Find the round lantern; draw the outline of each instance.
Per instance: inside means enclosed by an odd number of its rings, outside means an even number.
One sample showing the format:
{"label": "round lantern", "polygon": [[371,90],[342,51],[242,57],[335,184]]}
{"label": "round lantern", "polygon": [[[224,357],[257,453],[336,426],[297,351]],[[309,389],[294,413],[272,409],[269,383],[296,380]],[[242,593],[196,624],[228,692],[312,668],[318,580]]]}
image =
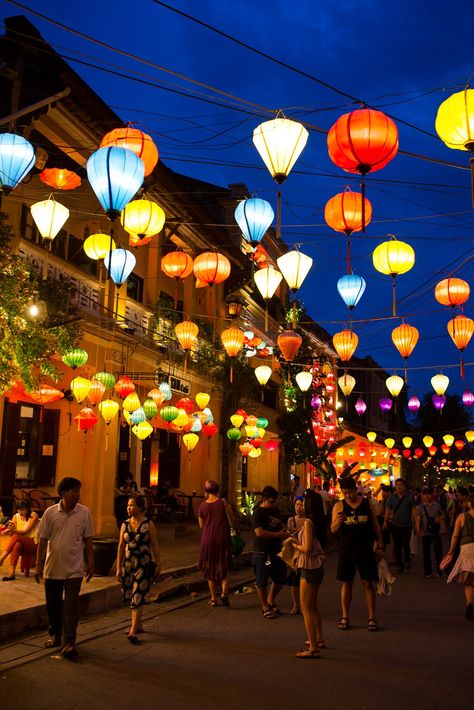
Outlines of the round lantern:
{"label": "round lantern", "polygon": [[104,393],[106,389],[105,385],[98,380],[94,378],[91,381],[91,385],[88,394],[88,398],[92,405],[96,405],[101,400]]}
{"label": "round lantern", "polygon": [[195,323],[189,320],[186,320],[179,323],[175,326],[175,332],[181,346],[184,351],[190,351],[198,339],[199,327]]}
{"label": "round lantern", "polygon": [[119,404],[115,400],[107,399],[99,402],[98,407],[100,414],[108,426],[112,420],[118,412],[119,408]]}
{"label": "round lantern", "polygon": [[109,132],[101,139],[100,148],[104,148],[113,146],[127,149],[133,152],[143,161],[144,167],[144,176],[150,175],[157,163],[159,157],[156,145],[151,136],[133,127],[127,126]]}
{"label": "round lantern", "polygon": [[389,398],[383,398],[379,399],[379,405],[380,409],[384,412],[387,412],[391,410],[393,403],[391,399]]}
{"label": "round lantern", "polygon": [[409,398],[408,403],[408,405],[407,403],[408,408],[412,413],[416,413],[419,409],[421,405],[419,398],[415,395],[414,395]]}
{"label": "round lantern", "polygon": [[441,412],[446,402],[446,396],[444,395],[434,394],[432,397],[433,404],[436,410]]}
{"label": "round lantern", "polygon": [[183,435],[183,443],[185,446],[188,452],[192,452],[196,446],[199,441],[199,437],[197,434],[193,433],[187,433]]}
{"label": "round lantern", "polygon": [[277,337],[277,343],[283,355],[284,359],[288,362],[293,361],[302,343],[302,337],[297,333],[293,331],[284,331]]}
{"label": "round lantern", "polygon": [[150,236],[142,238],[138,236],[133,234],[129,234],[129,240],[128,245],[133,248],[137,248],[141,246],[144,246],[150,243],[152,239],[152,237]]}
{"label": "round lantern", "polygon": [[88,359],[88,355],[87,351],[81,348],[75,348],[68,351],[62,356],[62,360],[65,364],[73,369],[80,367],[86,364]]}
{"label": "round lantern", "polygon": [[254,447],[248,452],[248,456],[255,459],[261,456],[262,452],[262,449],[259,447]]}
{"label": "round lantern", "polygon": [[314,395],[311,399],[311,407],[316,411],[320,409],[322,405],[322,401],[321,399],[318,395]]}
{"label": "round lantern", "polygon": [[83,243],[83,247],[84,251],[88,257],[94,260],[104,259],[106,255],[116,249],[116,244],[112,238],[109,235],[101,233],[97,233],[89,236]]}
{"label": "round lantern", "polygon": [[196,394],[195,399],[197,405],[201,410],[205,408],[208,404],[210,400],[210,396],[208,393],[200,392]]}
{"label": "round lantern", "polygon": [[245,338],[244,333],[240,328],[231,327],[224,330],[221,334],[221,340],[228,355],[231,358],[235,357],[241,350],[243,346]]}
{"label": "round lantern", "polygon": [[435,128],[442,141],[451,149],[464,150],[471,152],[471,169],[473,200],[474,206],[474,164],[472,158],[472,154],[474,151],[474,90],[468,87],[462,91],[454,93],[441,104],[438,110],[435,123]]}
{"label": "round lantern", "polygon": [[85,398],[87,397],[91,386],[91,382],[87,379],[82,377],[76,377],[71,381],[70,388],[74,397],[78,403],[82,403]]}
{"label": "round lantern", "polygon": [[106,371],[102,371],[95,373],[94,378],[100,382],[105,386],[105,389],[111,389],[115,384],[115,378],[113,374]]}
{"label": "round lantern", "polygon": [[300,288],[310,269],[313,262],[312,258],[296,250],[293,250],[277,258],[277,262],[279,269],[289,288],[294,293]]}
{"label": "round lantern", "polygon": [[191,414],[195,409],[195,407],[193,401],[188,397],[182,397],[177,401],[176,406],[180,409],[184,409],[187,414]]}
{"label": "round lantern", "polygon": [[387,388],[392,396],[396,398],[400,393],[404,385],[404,379],[397,375],[394,375],[387,378],[385,383]]}
{"label": "round lantern", "polygon": [[308,132],[302,124],[286,118],[278,117],[274,119],[264,122],[255,128],[253,134],[253,142],[260,156],[277,184],[283,183],[305,146],[308,138]]}
{"label": "round lantern", "polygon": [[[256,426],[259,428],[265,429],[267,428],[269,423],[267,419],[263,417],[258,417],[260,418],[257,418]],[[264,437],[261,434],[262,438]]]}
{"label": "round lantern", "polygon": [[161,232],[165,222],[165,214],[163,210],[157,203],[147,199],[143,198],[128,203],[121,212],[120,221],[125,231],[142,239],[146,237],[151,237]]}
{"label": "round lantern", "polygon": [[470,430],[465,432],[465,436],[468,443],[473,443],[474,441],[474,431]]}
{"label": "round lantern", "polygon": [[306,392],[310,388],[313,381],[313,374],[308,371],[302,371],[297,373],[295,377],[296,382],[299,388],[302,392]]}
{"label": "round lantern", "polygon": [[362,398],[358,398],[355,404],[355,408],[356,412],[359,416],[362,416],[365,412],[367,408],[366,404]]}
{"label": "round lantern", "polygon": [[[134,424],[132,428],[132,432],[141,440],[146,439],[153,431],[153,427],[148,421],[144,420]],[[134,418],[132,414],[131,419]]]}
{"label": "round lantern", "polygon": [[174,280],[184,279],[192,273],[193,269],[193,260],[190,255],[182,251],[174,251],[168,253],[162,257],[161,264],[161,269],[168,277],[176,279]]}
{"label": "round lantern", "polygon": [[353,192],[349,189],[332,197],[326,204],[324,212],[324,217],[326,222],[334,231],[345,233],[348,237],[354,232],[362,231],[363,225],[366,226],[370,223],[372,216],[372,206],[368,199],[363,197],[361,193]]}
{"label": "round lantern", "polygon": [[138,409],[141,405],[140,399],[135,391],[130,392],[124,399],[122,405],[123,409],[131,413]]}
{"label": "round lantern", "polygon": [[21,136],[10,133],[0,134],[0,184],[4,193],[7,194],[13,190],[23,179],[33,167],[35,163],[35,152],[30,142]]}
{"label": "round lantern", "polygon": [[267,383],[270,378],[272,374],[272,368],[266,365],[262,365],[255,368],[254,372],[257,379],[259,383],[262,387]]}
{"label": "round lantern", "polygon": [[467,301],[470,295],[470,286],[465,280],[457,278],[451,277],[439,282],[435,288],[435,298],[441,305],[448,306],[452,308],[462,305]]}
{"label": "round lantern", "polygon": [[392,438],[386,438],[384,442],[385,446],[389,449],[393,449],[393,448],[395,444],[395,440]]}
{"label": "round lantern", "polygon": [[233,428],[228,429],[226,434],[228,439],[232,441],[236,441],[240,439],[242,437],[242,433],[239,428],[233,427]]}
{"label": "round lantern", "polygon": [[433,437],[432,437],[428,435],[424,437],[423,438],[423,444],[424,444],[426,448],[428,448],[432,446],[434,441]]}
{"label": "round lantern", "polygon": [[163,420],[167,422],[171,422],[178,417],[179,411],[177,407],[170,405],[168,405],[162,408],[161,408],[159,412],[160,416]]}
{"label": "round lantern", "polygon": [[338,279],[337,284],[337,289],[341,297],[349,310],[353,310],[357,305],[365,291],[366,287],[366,283],[362,276],[352,274],[347,274]]}
{"label": "round lantern", "polygon": [[338,378],[338,383],[341,390],[346,397],[349,397],[351,393],[355,386],[356,382],[355,378],[349,374],[345,373],[342,376]]}
{"label": "round lantern", "polygon": [[152,397],[148,396],[145,400],[142,406],[147,419],[152,419],[158,415],[158,406]]}
{"label": "round lantern", "polygon": [[256,427],[258,421],[258,417],[257,417],[254,415],[251,414],[246,417],[246,424],[251,427]]}
{"label": "round lantern", "polygon": [[64,190],[71,190],[80,186],[82,181],[78,174],[67,169],[51,168],[46,168],[39,175],[40,180],[47,185],[55,189]]}
{"label": "round lantern", "polygon": [[449,384],[449,377],[443,374],[439,373],[431,378],[431,384],[437,395],[443,395],[446,391]]}
{"label": "round lantern", "polygon": [[77,425],[78,431],[86,432],[93,426],[98,422],[98,418],[94,410],[88,407],[85,407],[80,410],[80,412],[73,418]]}
{"label": "round lantern", "polygon": [[122,375],[117,381],[114,386],[115,391],[121,398],[125,398],[126,396],[135,391],[135,386],[133,382],[130,377],[126,375]]}
{"label": "round lantern", "polygon": [[229,259],[223,255],[217,252],[205,252],[195,258],[193,266],[193,271],[196,278],[210,286],[221,283],[227,279],[231,270],[231,265]]}
{"label": "round lantern", "polygon": [[133,270],[136,264],[136,259],[132,252],[120,248],[108,252],[104,257],[104,264],[109,273],[109,275],[113,282],[118,286],[122,285],[127,279],[130,274]]}
{"label": "round lantern", "polygon": [[41,201],[31,205],[30,210],[34,221],[42,237],[50,247],[51,243],[62,228],[69,216],[69,209],[52,199]]}
{"label": "round lantern", "polygon": [[243,415],[236,413],[230,417],[230,420],[234,428],[235,428],[239,429],[242,425],[245,417]]}
{"label": "round lantern", "polygon": [[376,432],[371,431],[367,433],[367,438],[370,443],[372,443],[376,440],[377,436]]}
{"label": "round lantern", "polygon": [[130,150],[118,147],[103,147],[92,153],[87,162],[87,173],[89,182],[107,216],[112,220],[116,219],[126,204],[130,201],[142,184],[144,176],[144,164],[136,154]]}
{"label": "round lantern", "polygon": [[462,397],[463,404],[467,407],[470,408],[474,403],[474,394],[469,390],[464,390]]}
{"label": "round lantern", "polygon": [[333,344],[341,361],[349,361],[356,349],[359,341],[358,336],[351,330],[345,330],[335,333],[333,337]]}
{"label": "round lantern", "polygon": [[244,237],[248,241],[254,246],[259,243],[272,223],[274,218],[274,212],[269,202],[259,198],[250,198],[240,202],[234,213],[235,219]]}
{"label": "round lantern", "polygon": [[406,273],[413,268],[415,261],[415,254],[413,248],[408,244],[392,237],[389,241],[384,242],[377,246],[372,255],[373,263],[376,270],[383,274],[388,275],[392,278],[392,314],[396,317],[396,284],[395,280],[397,275]]}

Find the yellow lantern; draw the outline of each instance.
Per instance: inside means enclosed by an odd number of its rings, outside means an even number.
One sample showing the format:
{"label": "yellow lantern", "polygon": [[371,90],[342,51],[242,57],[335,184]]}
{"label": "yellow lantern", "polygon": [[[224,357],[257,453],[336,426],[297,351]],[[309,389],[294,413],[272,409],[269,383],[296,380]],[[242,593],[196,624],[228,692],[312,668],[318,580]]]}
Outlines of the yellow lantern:
{"label": "yellow lantern", "polygon": [[262,439],[263,439],[267,432],[266,431],[263,427],[257,427],[258,437]]}
{"label": "yellow lantern", "polygon": [[98,407],[100,413],[107,425],[111,422],[118,412],[119,408],[119,404],[115,400],[107,399],[99,402]]}
{"label": "yellow lantern", "polygon": [[127,395],[123,401],[123,409],[128,412],[131,413],[137,410],[141,405],[140,399],[135,391]]}
{"label": "yellow lantern", "polygon": [[185,320],[175,325],[175,332],[180,344],[184,351],[190,350],[196,342],[199,332],[199,328],[196,324],[189,320]]}
{"label": "yellow lantern", "polygon": [[141,440],[143,440],[149,436],[153,431],[153,426],[146,420],[136,424],[132,428],[132,432]]}
{"label": "yellow lantern", "polygon": [[454,441],[454,436],[451,435],[451,434],[447,434],[443,436],[443,440],[446,445],[450,447],[451,447]]}
{"label": "yellow lantern", "polygon": [[377,436],[376,432],[371,431],[367,433],[367,438],[370,443],[372,443],[376,440]]}
{"label": "yellow lantern", "polygon": [[306,392],[310,387],[312,383],[313,379],[312,373],[308,371],[302,371],[296,374],[295,379],[297,383],[299,388],[302,392]]}
{"label": "yellow lantern", "polygon": [[272,368],[266,365],[262,365],[255,368],[254,372],[257,379],[259,383],[263,388],[270,378],[272,374]]}
{"label": "yellow lantern", "polygon": [[302,124],[283,117],[277,116],[277,118],[264,122],[255,128],[253,134],[253,142],[262,159],[275,181],[279,184],[284,182],[292,168],[305,146],[308,138],[308,132]]}
{"label": "yellow lantern", "polygon": [[258,429],[256,426],[252,425],[247,425],[244,427],[246,434],[247,438],[252,438],[257,436],[258,434]]}
{"label": "yellow lantern", "polygon": [[89,236],[83,243],[83,247],[84,251],[88,257],[94,260],[103,259],[107,253],[116,249],[116,244],[112,238],[109,235],[101,233],[97,233]]}
{"label": "yellow lantern", "polygon": [[389,275],[392,279],[392,311],[394,317],[396,314],[396,290],[395,279],[397,275],[407,273],[414,266],[415,260],[415,254],[413,248],[408,244],[393,237],[388,241],[384,242],[376,247],[372,256],[374,268],[382,274]]}
{"label": "yellow lantern", "polygon": [[178,415],[177,416],[173,421],[173,425],[179,428],[181,428],[185,426],[189,423],[188,415],[184,408],[180,408],[178,411]]}
{"label": "yellow lantern", "polygon": [[343,361],[349,361],[356,349],[359,341],[357,334],[351,330],[345,329],[345,330],[335,333],[333,337],[333,344],[339,357]]}
{"label": "yellow lantern", "polygon": [[386,379],[386,386],[392,396],[396,398],[400,393],[404,385],[404,379],[397,375],[393,375]]}
{"label": "yellow lantern", "polygon": [[424,444],[426,448],[428,448],[432,446],[434,441],[433,437],[432,437],[428,435],[424,437],[423,438],[423,444]]}
{"label": "yellow lantern", "polygon": [[197,434],[190,432],[192,433],[186,433],[183,437],[183,442],[188,452],[192,452],[196,446],[199,441],[199,437]]}
{"label": "yellow lantern", "polygon": [[91,381],[85,378],[78,376],[71,381],[70,387],[74,397],[78,403],[82,403],[89,393],[91,386]]}
{"label": "yellow lantern", "polygon": [[345,373],[338,379],[338,383],[341,390],[346,397],[350,395],[355,386],[356,382],[355,378],[349,374]]}
{"label": "yellow lantern", "polygon": [[412,437],[408,436],[406,436],[402,438],[402,442],[405,448],[408,449],[411,447],[413,441]]}
{"label": "yellow lantern", "polygon": [[255,459],[261,456],[262,452],[261,446],[257,448],[253,448],[248,452],[248,456],[251,458],[255,458]]}
{"label": "yellow lantern", "polygon": [[431,378],[431,383],[433,388],[438,395],[444,395],[445,392],[449,384],[449,379],[446,375],[439,373]]}
{"label": "yellow lantern", "polygon": [[384,442],[385,446],[389,449],[391,449],[393,448],[395,444],[395,440],[392,438],[386,438]]}
{"label": "yellow lantern", "polygon": [[52,199],[46,200],[32,204],[30,209],[34,221],[43,239],[48,243],[50,248],[51,243],[63,226],[69,216],[69,210],[64,206]]}
{"label": "yellow lantern", "polygon": [[126,422],[130,427],[133,423],[131,420],[131,413],[126,410],[122,410],[122,414]]}
{"label": "yellow lantern", "polygon": [[204,409],[208,404],[210,400],[210,396],[208,393],[200,392],[196,394],[195,399],[196,403],[200,410]]}
{"label": "yellow lantern", "polygon": [[239,414],[235,414],[230,417],[230,420],[233,426],[234,427],[238,429],[242,426],[244,419],[245,418],[241,415]]}
{"label": "yellow lantern", "polygon": [[467,439],[468,443],[470,443],[474,442],[474,431],[470,430],[469,430],[465,432],[466,441]]}
{"label": "yellow lantern", "polygon": [[[467,87],[462,91],[457,92],[452,95],[441,104],[438,110],[435,123],[435,128],[442,141],[451,149],[464,150],[474,153],[474,90]],[[473,206],[474,204],[474,165],[471,157],[471,172],[473,196]]]}
{"label": "yellow lantern", "polygon": [[144,199],[134,200],[126,204],[121,213],[120,220],[123,227],[129,234],[133,234],[141,239],[152,236],[159,233],[163,228],[165,221],[165,214],[162,208],[155,202],[142,198]]}

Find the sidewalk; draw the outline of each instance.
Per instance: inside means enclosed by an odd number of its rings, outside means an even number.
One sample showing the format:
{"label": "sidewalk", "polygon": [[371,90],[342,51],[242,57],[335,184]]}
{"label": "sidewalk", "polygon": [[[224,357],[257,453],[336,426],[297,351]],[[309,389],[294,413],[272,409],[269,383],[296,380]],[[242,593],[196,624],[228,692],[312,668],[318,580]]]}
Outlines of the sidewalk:
{"label": "sidewalk", "polygon": [[[198,570],[198,563],[200,531],[197,525],[187,525],[185,536],[170,540],[169,530],[158,524],[158,536],[161,553],[162,570],[160,580],[153,590],[161,600],[180,592],[190,592],[207,586]],[[46,627],[47,621],[43,585],[35,582],[33,568],[30,577],[25,577],[17,570],[16,580],[10,582],[0,582],[0,643],[24,632]],[[96,614],[122,604],[120,588],[114,576],[102,577],[95,576],[87,584],[83,583],[81,591],[81,618],[88,614]],[[236,561],[236,567],[249,566],[254,535],[250,531],[241,533],[246,541],[246,549]],[[160,541],[160,527],[163,531]]]}

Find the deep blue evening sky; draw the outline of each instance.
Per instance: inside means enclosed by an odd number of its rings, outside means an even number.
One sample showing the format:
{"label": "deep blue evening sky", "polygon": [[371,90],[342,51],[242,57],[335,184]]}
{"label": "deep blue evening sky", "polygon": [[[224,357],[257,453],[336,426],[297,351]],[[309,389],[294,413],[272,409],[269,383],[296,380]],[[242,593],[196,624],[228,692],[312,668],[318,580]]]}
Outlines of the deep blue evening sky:
{"label": "deep blue evening sky", "polygon": [[[436,304],[433,286],[452,271],[474,285],[473,255],[474,223],[470,197],[469,154],[447,149],[435,135],[434,122],[438,105],[453,92],[461,90],[473,73],[471,28],[472,2],[455,0],[448,5],[430,0],[342,1],[284,0],[223,2],[216,0],[169,0],[172,5],[340,90],[341,94],[258,55],[150,0],[98,0],[67,3],[57,0],[23,0],[28,7],[97,39],[267,109],[283,108],[288,117],[299,118],[328,130],[338,116],[359,106],[342,94],[347,94],[414,126],[398,124],[401,150],[433,158],[433,162],[400,155],[384,169],[367,178],[367,193],[375,214],[365,236],[353,238],[353,268],[367,280],[367,291],[353,315],[360,340],[358,355],[370,354],[390,372],[404,363],[391,342],[390,332],[401,320],[374,320],[391,314],[391,280],[378,274],[372,266],[371,251],[391,233],[412,245],[417,255],[414,270],[398,279],[398,313],[420,330],[420,339],[409,365],[430,368],[409,373],[410,394],[431,390],[429,379],[442,366],[451,379],[451,390],[463,391],[458,369],[459,355],[445,328],[452,312]],[[239,102],[240,111],[217,105],[117,77],[71,62],[74,69],[127,121],[133,121],[155,137],[162,160],[173,169],[222,186],[239,181],[275,205],[276,187],[250,141],[254,127],[270,116],[266,111]],[[359,179],[335,167],[328,158],[325,135],[311,129],[307,147],[283,187],[282,235],[288,244],[300,243],[302,251],[312,256],[315,262],[301,294],[311,315],[331,333],[341,329],[349,313],[336,291],[336,281],[345,271],[345,237],[330,231],[323,219],[325,201],[349,184],[358,190]],[[0,5],[2,17],[24,13],[60,53],[94,63],[114,63],[122,73],[136,72],[135,77],[221,101],[214,93],[79,38],[3,0]],[[474,367],[467,367],[465,385],[474,389]],[[465,308],[466,315],[474,318],[473,295]],[[473,343],[466,352],[466,362],[474,361]],[[439,165],[436,160],[448,161],[464,169]]]}

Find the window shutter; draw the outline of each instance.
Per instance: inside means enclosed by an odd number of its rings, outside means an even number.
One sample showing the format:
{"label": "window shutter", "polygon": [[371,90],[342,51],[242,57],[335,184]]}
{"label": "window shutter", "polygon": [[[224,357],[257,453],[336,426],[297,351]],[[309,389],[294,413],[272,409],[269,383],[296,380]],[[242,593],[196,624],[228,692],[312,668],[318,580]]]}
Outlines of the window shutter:
{"label": "window shutter", "polygon": [[49,409],[43,408],[39,440],[37,474],[37,486],[51,486],[55,484],[57,455],[60,412],[59,410]]}
{"label": "window shutter", "polygon": [[15,485],[18,442],[18,438],[20,415],[20,404],[12,403],[7,399],[5,399],[3,421],[2,436],[0,476],[0,491],[2,496],[10,496]]}

